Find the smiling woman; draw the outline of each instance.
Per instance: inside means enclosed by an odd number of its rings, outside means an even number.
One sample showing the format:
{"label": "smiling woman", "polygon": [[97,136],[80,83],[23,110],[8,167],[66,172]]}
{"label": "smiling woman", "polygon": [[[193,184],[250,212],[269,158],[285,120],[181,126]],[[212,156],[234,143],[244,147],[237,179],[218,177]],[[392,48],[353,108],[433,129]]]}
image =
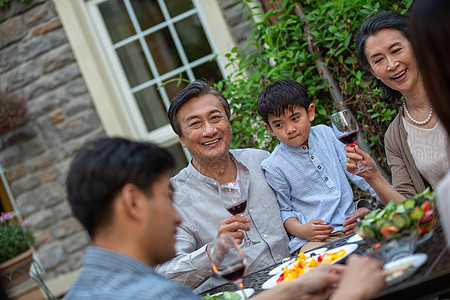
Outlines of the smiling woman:
{"label": "smiling woman", "polygon": [[434,188],[450,166],[447,153],[448,145],[444,128],[434,113],[423,84],[423,79],[414,56],[409,37],[407,17],[400,15],[395,12],[383,12],[367,18],[357,33],[356,42],[357,55],[363,69],[373,74],[379,84],[386,92],[386,101],[393,101],[403,98],[403,105],[399,113],[386,132],[385,137],[385,146],[387,161],[391,169],[393,185],[398,192],[408,198],[421,192],[428,186]]}

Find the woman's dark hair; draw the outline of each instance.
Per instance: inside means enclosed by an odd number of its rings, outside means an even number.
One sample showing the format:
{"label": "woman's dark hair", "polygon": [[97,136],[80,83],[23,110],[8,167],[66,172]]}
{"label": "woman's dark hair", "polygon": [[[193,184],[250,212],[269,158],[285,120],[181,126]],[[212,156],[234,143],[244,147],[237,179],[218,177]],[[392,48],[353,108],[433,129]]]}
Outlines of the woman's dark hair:
{"label": "woman's dark hair", "polygon": [[217,90],[209,85],[205,79],[199,79],[192,82],[185,88],[175,96],[170,106],[168,111],[168,115],[172,129],[178,136],[182,136],[181,130],[177,116],[177,113],[181,106],[188,101],[193,98],[202,96],[210,94],[216,96],[221,102],[227,116],[228,120],[230,120],[230,107],[228,102],[224,96]]}
{"label": "woman's dark hair", "polygon": [[288,79],[284,80],[279,80],[263,88],[257,100],[257,109],[263,120],[266,124],[270,126],[268,117],[272,115],[278,117],[284,114],[286,110],[292,110],[296,107],[304,107],[307,112],[311,102],[308,96],[307,91],[301,84],[293,80]]}
{"label": "woman's dark hair", "polygon": [[163,174],[171,170],[174,166],[174,161],[170,153],[165,149],[148,142],[136,142],[121,138],[104,138],[88,142],[81,147],[72,162],[67,179],[67,185],[68,199],[74,214],[92,237],[96,228],[109,223],[112,212],[112,205],[114,197],[120,192],[124,185],[131,183],[151,196],[150,186]]}
{"label": "woman's dark hair", "polygon": [[434,107],[434,111],[438,114],[440,120],[446,128],[450,136],[450,29],[450,0],[419,0],[413,6],[410,18],[411,43],[423,78],[425,88],[431,103]]}
{"label": "woman's dark hair", "polygon": [[[358,60],[359,60],[361,67],[364,71],[370,71],[370,65],[365,54],[365,43],[367,38],[375,34],[380,30],[389,28],[398,30],[408,39],[410,38],[408,28],[408,18],[395,12],[381,12],[366,19],[356,34],[356,44],[355,46]],[[381,81],[377,79],[377,85],[384,90],[385,94],[384,101],[391,103],[401,98],[402,94],[398,91],[392,89],[386,85]]]}

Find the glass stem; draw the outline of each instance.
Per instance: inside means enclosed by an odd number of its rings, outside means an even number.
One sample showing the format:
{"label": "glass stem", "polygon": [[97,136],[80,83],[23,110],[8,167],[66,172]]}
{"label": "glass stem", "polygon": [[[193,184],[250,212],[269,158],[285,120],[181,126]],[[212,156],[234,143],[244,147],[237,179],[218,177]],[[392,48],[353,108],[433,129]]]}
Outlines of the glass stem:
{"label": "glass stem", "polygon": [[242,292],[243,298],[245,300],[247,300],[247,297],[245,293],[243,284],[242,281],[239,285],[240,288]]}

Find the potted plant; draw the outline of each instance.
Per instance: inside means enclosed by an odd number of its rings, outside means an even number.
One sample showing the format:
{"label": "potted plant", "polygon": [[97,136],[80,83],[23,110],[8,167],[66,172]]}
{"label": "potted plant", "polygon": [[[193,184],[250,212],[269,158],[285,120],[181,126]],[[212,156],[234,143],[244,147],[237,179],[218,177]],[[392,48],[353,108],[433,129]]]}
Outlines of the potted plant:
{"label": "potted plant", "polygon": [[14,129],[21,123],[25,116],[26,110],[26,101],[24,97],[16,95],[17,94],[9,93],[4,91],[0,91],[0,135],[8,132]]}
{"label": "potted plant", "polygon": [[32,246],[34,242],[34,239],[31,233],[26,227],[26,221],[21,224],[8,212],[0,214],[0,265],[1,283],[5,289],[7,289],[28,279],[28,274],[32,261]]}

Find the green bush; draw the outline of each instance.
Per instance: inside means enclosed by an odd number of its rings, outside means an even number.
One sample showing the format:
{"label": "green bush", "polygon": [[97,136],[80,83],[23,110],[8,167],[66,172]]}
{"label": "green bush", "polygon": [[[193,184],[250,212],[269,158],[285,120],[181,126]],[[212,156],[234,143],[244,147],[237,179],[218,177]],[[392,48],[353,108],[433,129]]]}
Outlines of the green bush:
{"label": "green bush", "polygon": [[[304,27],[305,23],[293,11],[297,1],[285,1],[272,1],[276,8],[258,16],[261,21],[254,23],[248,38],[249,44],[242,49],[235,48],[226,56],[236,69],[232,74],[216,85],[229,100],[233,113],[233,127],[232,148],[256,147],[271,151],[278,142],[263,127],[262,119],[258,116],[256,101],[262,88],[273,81],[281,79],[293,79],[303,84],[307,89],[312,101],[316,106],[316,118],[313,124],[324,123],[330,125],[329,116],[337,109],[330,95],[328,82],[317,70],[315,64],[316,57],[308,51]],[[384,134],[390,122],[395,116],[400,106],[395,104],[390,106],[380,101],[380,90],[376,88],[373,76],[358,69],[354,43],[356,32],[367,17],[382,11],[393,10],[406,15],[413,0],[388,1],[344,0],[325,1],[321,0],[306,0],[301,2],[313,37],[314,50],[319,52],[325,63],[338,83],[344,100],[344,105],[356,115],[363,132],[367,138],[366,142],[380,162],[385,166]],[[248,0],[243,0],[240,5],[250,5]]]}

